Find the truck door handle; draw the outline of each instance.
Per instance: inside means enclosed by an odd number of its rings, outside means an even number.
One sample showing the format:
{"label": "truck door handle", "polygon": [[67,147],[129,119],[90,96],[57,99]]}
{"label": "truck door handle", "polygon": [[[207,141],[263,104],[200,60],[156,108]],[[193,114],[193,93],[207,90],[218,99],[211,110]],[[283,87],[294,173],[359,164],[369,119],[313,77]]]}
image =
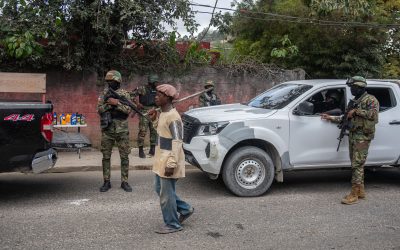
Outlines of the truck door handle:
{"label": "truck door handle", "polygon": [[394,120],[388,123],[391,125],[400,125],[400,121]]}

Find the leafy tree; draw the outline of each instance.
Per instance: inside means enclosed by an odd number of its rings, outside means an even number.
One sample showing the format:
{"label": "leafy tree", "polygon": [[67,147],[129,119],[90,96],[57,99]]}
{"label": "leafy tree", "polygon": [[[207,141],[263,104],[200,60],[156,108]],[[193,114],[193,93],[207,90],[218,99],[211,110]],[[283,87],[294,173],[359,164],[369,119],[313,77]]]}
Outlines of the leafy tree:
{"label": "leafy tree", "polygon": [[101,75],[110,68],[125,69],[132,71],[153,70],[162,68],[177,62],[176,51],[164,41],[170,37],[167,25],[176,29],[176,21],[181,18],[189,32],[193,33],[197,27],[188,0],[52,0],[0,0],[0,61],[2,68],[17,69],[22,67],[37,68],[62,67],[69,70],[85,70],[96,71]]}
{"label": "leafy tree", "polygon": [[387,63],[382,67],[384,68],[383,75],[385,78],[398,79],[400,78],[400,60],[398,56],[396,57],[392,57],[392,56],[388,58]]}
{"label": "leafy tree", "polygon": [[279,48],[273,48],[271,52],[271,57],[281,59],[289,58],[297,55],[298,53],[298,47],[295,45],[293,45],[288,36],[289,35],[284,35],[284,37],[280,40],[281,44],[281,47]]}
{"label": "leafy tree", "polygon": [[[230,24],[230,31],[236,38],[234,46],[236,54],[251,56],[261,59],[265,63],[275,63],[287,67],[303,67],[310,77],[317,78],[327,77],[340,78],[358,74],[368,77],[381,77],[384,73],[384,66],[391,54],[394,58],[399,56],[400,46],[399,39],[400,2],[396,0],[299,0],[276,0],[262,1],[244,0],[236,3],[236,11],[232,16],[233,20]],[[398,25],[385,26],[394,23]],[[290,42],[282,43],[285,39]]]}

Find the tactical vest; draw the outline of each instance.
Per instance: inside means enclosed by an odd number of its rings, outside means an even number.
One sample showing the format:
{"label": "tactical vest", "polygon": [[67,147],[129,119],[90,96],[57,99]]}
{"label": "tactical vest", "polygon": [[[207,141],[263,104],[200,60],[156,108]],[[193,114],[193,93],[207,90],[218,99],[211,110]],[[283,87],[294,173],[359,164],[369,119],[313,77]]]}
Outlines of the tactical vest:
{"label": "tactical vest", "polygon": [[[357,131],[362,131],[364,135],[365,135],[371,139],[375,138],[374,137],[375,130],[375,126],[378,122],[378,116],[374,117],[373,121],[359,116],[354,116],[351,121],[352,121],[352,128],[349,130],[352,132],[357,133]],[[365,93],[356,101],[357,105],[357,109],[363,110],[367,110],[371,108],[366,105],[368,105],[367,101],[371,97],[369,94]]]}
{"label": "tactical vest", "polygon": [[203,94],[205,95],[204,96],[206,100],[209,104],[209,106],[220,105],[221,103],[221,102],[217,97],[215,93],[211,93],[211,97],[207,92]]}
{"label": "tactical vest", "polygon": [[139,99],[140,103],[144,106],[155,106],[155,102],[156,90],[149,87],[146,87],[146,91],[145,95],[139,95]]}
{"label": "tactical vest", "polygon": [[114,109],[110,109],[112,110],[110,111],[112,119],[121,120],[126,120],[128,118],[129,114],[127,114],[118,110]]}

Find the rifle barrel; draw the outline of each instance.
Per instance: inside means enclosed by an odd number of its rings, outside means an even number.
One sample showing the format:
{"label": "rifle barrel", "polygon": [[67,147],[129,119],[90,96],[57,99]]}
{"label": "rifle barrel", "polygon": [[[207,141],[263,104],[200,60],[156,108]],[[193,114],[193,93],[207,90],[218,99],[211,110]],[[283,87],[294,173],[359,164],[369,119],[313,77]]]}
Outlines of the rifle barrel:
{"label": "rifle barrel", "polygon": [[178,100],[173,101],[173,103],[178,103],[186,100],[191,98],[202,94],[209,91],[213,90],[215,88],[211,87],[213,88],[209,88],[195,93],[188,96],[182,98]]}
{"label": "rifle barrel", "polygon": [[[173,101],[173,104],[178,103],[179,103],[188,99],[195,97],[211,90],[214,89],[213,87],[211,88],[209,88],[195,93],[188,96],[183,97],[183,98],[176,100]],[[161,108],[157,108],[154,110],[159,111],[161,110]],[[148,112],[147,112],[142,115],[148,116]]]}
{"label": "rifle barrel", "polygon": [[120,102],[125,105],[128,105],[130,108],[141,116],[142,116],[146,119],[151,122],[151,121],[147,115],[148,115],[147,113],[145,114],[140,111],[133,102],[132,102],[126,98],[122,96],[120,96],[117,92],[110,88],[108,88],[108,91],[113,95],[118,98]]}

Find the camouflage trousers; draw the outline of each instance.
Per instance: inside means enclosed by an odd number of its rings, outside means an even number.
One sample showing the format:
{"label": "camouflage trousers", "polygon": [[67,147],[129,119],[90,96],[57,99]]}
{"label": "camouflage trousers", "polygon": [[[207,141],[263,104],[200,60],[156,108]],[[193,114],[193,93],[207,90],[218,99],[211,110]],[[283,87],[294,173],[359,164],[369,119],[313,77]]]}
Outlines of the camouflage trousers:
{"label": "camouflage trousers", "polygon": [[370,144],[371,141],[365,141],[349,140],[349,147],[350,157],[352,169],[352,178],[351,183],[354,184],[364,184],[364,165],[366,161],[368,155],[368,151]]}
{"label": "camouflage trousers", "polygon": [[[141,116],[140,115],[139,126],[139,130],[138,134],[137,143],[138,147],[143,147],[146,134],[148,129],[150,130],[150,145],[156,145],[157,132],[154,128],[151,122]],[[146,112],[152,108],[148,108],[146,107],[142,110],[145,112]]]}
{"label": "camouflage trousers", "polygon": [[112,149],[115,144],[117,145],[119,151],[121,163],[121,181],[128,181],[129,165],[129,158],[128,156],[131,150],[129,143],[129,131],[124,132],[116,133],[112,131],[102,131],[101,147],[101,151],[103,154],[102,164],[103,170],[103,176],[104,180],[110,180],[111,160]]}

